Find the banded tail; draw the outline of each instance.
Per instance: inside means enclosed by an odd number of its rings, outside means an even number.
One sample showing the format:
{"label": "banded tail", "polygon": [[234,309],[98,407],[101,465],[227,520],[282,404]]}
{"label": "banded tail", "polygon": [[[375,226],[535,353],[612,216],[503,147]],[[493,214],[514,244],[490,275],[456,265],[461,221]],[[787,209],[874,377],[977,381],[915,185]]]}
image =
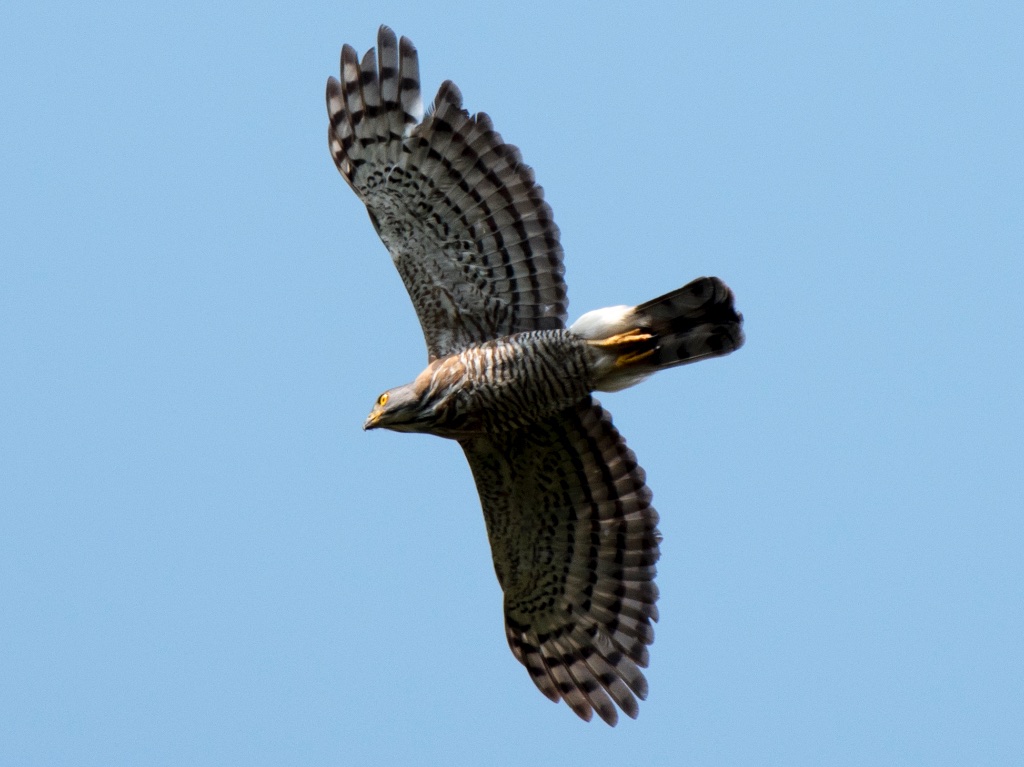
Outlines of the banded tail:
{"label": "banded tail", "polygon": [[605,308],[586,313],[570,327],[570,331],[584,338],[595,352],[595,375],[598,391],[617,391],[636,384],[658,370],[731,353],[743,345],[742,315],[735,311],[732,291],[716,277],[701,277],[674,291],[634,307],[620,306]]}

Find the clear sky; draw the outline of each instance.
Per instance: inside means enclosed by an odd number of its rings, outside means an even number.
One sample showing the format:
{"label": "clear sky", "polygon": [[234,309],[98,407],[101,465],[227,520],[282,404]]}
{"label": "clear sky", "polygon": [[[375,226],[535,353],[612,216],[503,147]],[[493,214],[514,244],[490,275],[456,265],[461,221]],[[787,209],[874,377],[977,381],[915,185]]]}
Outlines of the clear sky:
{"label": "clear sky", "polygon": [[[880,2],[514,3],[194,3],[15,3],[0,15],[0,752],[8,765],[108,765],[1021,764],[1024,759],[1024,310],[1024,4]],[[345,41],[366,50],[383,22],[418,46],[426,96],[450,77],[536,170],[563,234],[572,317],[602,305],[640,302],[708,273],[728,281],[746,318],[747,345],[734,356],[668,372],[603,401],[645,467],[662,519],[661,612],[639,721],[587,724],[540,696],[509,651],[476,492],[458,445],[435,438],[360,431],[377,393],[412,378],[426,362],[423,340],[401,283],[361,206],[336,172],[327,150],[323,89]]]}

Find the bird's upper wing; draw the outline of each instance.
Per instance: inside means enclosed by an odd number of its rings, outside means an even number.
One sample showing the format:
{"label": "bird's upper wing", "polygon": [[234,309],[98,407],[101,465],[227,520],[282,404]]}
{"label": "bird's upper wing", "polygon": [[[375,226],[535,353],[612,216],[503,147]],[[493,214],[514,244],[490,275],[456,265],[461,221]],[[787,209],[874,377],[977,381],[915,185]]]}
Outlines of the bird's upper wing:
{"label": "bird's upper wing", "polygon": [[637,715],[637,698],[646,698],[647,683],[639,667],[647,666],[649,645],[653,640],[652,620],[657,620],[655,573],[660,537],[644,472],[600,405],[589,398],[554,418],[519,430],[461,441],[479,491],[498,579],[503,588],[507,638],[514,655],[525,665],[538,688],[552,700],[564,699],[576,714],[589,721],[593,710],[610,725],[617,721],[616,704],[632,718]]}
{"label": "bird's upper wing", "polygon": [[431,360],[464,349],[467,345],[522,331],[564,328],[567,302],[559,234],[543,192],[516,147],[504,143],[485,113],[470,116],[462,107],[460,90],[448,80],[441,86],[429,115],[423,117],[417,54],[411,42],[383,25],[378,34],[379,67],[372,48],[360,62],[354,49],[346,44],[341,53],[341,82],[331,77],[327,85],[330,151],[341,173],[365,205],[405,284],[420,320]]}

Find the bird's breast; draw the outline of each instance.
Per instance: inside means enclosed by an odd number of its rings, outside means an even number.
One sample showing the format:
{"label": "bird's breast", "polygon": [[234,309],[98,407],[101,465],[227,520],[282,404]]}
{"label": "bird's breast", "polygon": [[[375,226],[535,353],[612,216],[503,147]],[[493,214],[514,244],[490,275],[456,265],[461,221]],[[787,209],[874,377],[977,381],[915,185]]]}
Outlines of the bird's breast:
{"label": "bird's breast", "polygon": [[575,404],[592,390],[593,384],[586,344],[568,331],[530,331],[468,347],[456,355],[463,370],[462,390],[452,403],[459,409],[459,419],[473,432],[492,432],[518,428],[550,416]]}

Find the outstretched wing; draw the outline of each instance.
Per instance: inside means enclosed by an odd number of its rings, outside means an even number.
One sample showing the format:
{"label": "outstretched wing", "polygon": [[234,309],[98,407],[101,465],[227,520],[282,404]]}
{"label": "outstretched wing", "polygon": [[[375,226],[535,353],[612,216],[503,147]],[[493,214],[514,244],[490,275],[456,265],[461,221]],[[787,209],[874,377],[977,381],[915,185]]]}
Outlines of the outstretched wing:
{"label": "outstretched wing", "polygon": [[552,700],[564,699],[577,715],[589,721],[593,710],[610,725],[617,722],[616,703],[628,716],[637,717],[637,698],[646,698],[647,683],[640,669],[648,664],[648,646],[653,640],[652,620],[657,621],[655,573],[660,537],[644,472],[600,405],[589,398],[549,421],[503,434],[475,438],[461,442],[479,491],[498,579],[503,589],[507,637],[513,654],[525,665],[537,687]]}
{"label": "outstretched wing", "polygon": [[392,30],[383,25],[378,33],[379,67],[372,48],[360,62],[354,49],[344,45],[341,56],[341,81],[328,79],[329,148],[340,172],[365,205],[407,288],[421,324],[431,360],[460,350],[471,344],[522,331],[564,328],[567,302],[559,234],[543,192],[516,147],[504,143],[484,112],[471,117],[463,108],[460,90],[448,80],[441,86],[430,114],[423,116],[416,49],[406,37],[399,43]]}

